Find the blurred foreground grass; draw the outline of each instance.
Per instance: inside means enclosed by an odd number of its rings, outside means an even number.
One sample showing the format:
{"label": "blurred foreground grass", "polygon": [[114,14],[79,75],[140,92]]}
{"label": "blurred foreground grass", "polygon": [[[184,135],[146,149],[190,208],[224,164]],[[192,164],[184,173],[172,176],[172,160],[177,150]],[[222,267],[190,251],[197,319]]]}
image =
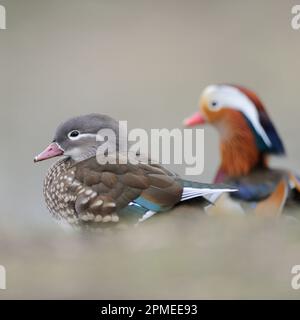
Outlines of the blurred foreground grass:
{"label": "blurred foreground grass", "polygon": [[7,290],[0,292],[0,299],[15,298],[49,298],[116,299],[147,298],[176,299],[225,298],[300,298],[300,293],[291,288],[291,269],[293,265],[300,264],[300,223],[289,219],[267,220],[250,217],[234,217],[214,218],[205,216],[196,212],[189,212],[179,209],[174,214],[152,220],[140,227],[104,234],[67,232],[56,225],[36,230],[33,226],[26,229],[7,227],[2,222],[0,235],[1,262],[7,268]]}

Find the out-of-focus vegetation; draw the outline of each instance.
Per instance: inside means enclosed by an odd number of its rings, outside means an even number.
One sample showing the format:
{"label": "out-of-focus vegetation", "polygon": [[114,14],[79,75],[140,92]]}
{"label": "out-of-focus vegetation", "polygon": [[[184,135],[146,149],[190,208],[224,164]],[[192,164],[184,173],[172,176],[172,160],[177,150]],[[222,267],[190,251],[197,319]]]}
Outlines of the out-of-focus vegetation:
{"label": "out-of-focus vegetation", "polygon": [[93,299],[116,298],[172,298],[176,299],[221,298],[300,298],[300,293],[291,288],[291,269],[293,265],[300,264],[300,223],[287,217],[276,220],[255,218],[250,216],[214,218],[205,216],[199,212],[186,212],[181,208],[176,213],[163,217],[159,217],[139,227],[116,232],[96,233],[80,233],[66,232],[54,225],[52,229],[23,231],[12,236],[9,228],[2,229],[0,234],[1,252],[1,262],[6,266],[8,275],[8,290],[0,293],[0,298],[89,298]]}

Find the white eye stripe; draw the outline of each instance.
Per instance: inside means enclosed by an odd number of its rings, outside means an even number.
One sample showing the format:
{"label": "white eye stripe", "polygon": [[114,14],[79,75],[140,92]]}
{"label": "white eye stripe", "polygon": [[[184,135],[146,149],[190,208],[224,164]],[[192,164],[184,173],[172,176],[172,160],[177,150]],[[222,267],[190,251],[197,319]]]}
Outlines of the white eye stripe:
{"label": "white eye stripe", "polygon": [[[77,136],[73,137],[70,134],[74,131],[70,132],[68,135],[68,138],[71,140],[77,140],[88,137],[91,137],[96,139],[96,134],[83,133],[79,133]],[[76,131],[78,130],[73,130]]]}
{"label": "white eye stripe", "polygon": [[80,136],[80,132],[77,130],[73,130],[68,133],[68,138],[72,140],[74,139],[74,141],[76,137]]}

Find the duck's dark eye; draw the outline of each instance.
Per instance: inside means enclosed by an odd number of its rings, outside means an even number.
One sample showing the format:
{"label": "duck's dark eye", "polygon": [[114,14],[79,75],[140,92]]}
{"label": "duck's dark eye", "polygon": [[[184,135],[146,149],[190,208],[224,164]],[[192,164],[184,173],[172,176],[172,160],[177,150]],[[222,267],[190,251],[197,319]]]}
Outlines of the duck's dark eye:
{"label": "duck's dark eye", "polygon": [[75,130],[71,131],[68,135],[69,138],[75,138],[79,136],[80,132],[78,130]]}
{"label": "duck's dark eye", "polygon": [[218,106],[218,102],[216,101],[212,101],[211,104],[212,107],[217,107]]}

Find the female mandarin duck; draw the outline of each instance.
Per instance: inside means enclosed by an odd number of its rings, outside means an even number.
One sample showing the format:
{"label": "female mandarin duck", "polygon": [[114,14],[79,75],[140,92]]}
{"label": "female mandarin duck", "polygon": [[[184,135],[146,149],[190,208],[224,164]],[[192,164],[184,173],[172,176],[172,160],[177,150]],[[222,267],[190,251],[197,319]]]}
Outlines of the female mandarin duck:
{"label": "female mandarin duck", "polygon": [[[116,225],[120,222],[131,222],[135,224],[148,218],[155,214],[169,210],[179,203],[191,199],[198,198],[202,204],[206,205],[225,192],[235,191],[225,186],[217,186],[184,180],[174,173],[153,162],[139,160],[136,164],[126,163],[112,164],[108,163],[102,164],[98,157],[97,150],[101,143],[95,138],[100,129],[111,129],[118,138],[120,133],[117,121],[107,116],[95,114],[90,114],[70,119],[57,128],[53,142],[39,155],[35,158],[35,162],[44,160],[59,156],[66,156],[54,164],[47,174],[44,184],[44,194],[47,206],[55,218],[62,220],[75,227],[83,228],[90,227],[95,228]],[[126,155],[122,147],[117,144],[116,149],[119,160]]]}
{"label": "female mandarin duck", "polygon": [[216,183],[225,182],[236,187],[239,191],[233,194],[232,197],[247,201],[258,202],[257,213],[267,212],[279,214],[287,200],[300,200],[299,194],[300,190],[300,181],[295,175],[286,170],[271,169],[268,165],[268,155],[285,155],[284,146],[261,101],[255,93],[241,86],[229,85],[211,85],[205,89],[200,99],[200,111],[185,121],[185,125],[190,126],[207,123],[213,125],[218,131],[220,135],[220,143],[221,163],[215,179]]}

